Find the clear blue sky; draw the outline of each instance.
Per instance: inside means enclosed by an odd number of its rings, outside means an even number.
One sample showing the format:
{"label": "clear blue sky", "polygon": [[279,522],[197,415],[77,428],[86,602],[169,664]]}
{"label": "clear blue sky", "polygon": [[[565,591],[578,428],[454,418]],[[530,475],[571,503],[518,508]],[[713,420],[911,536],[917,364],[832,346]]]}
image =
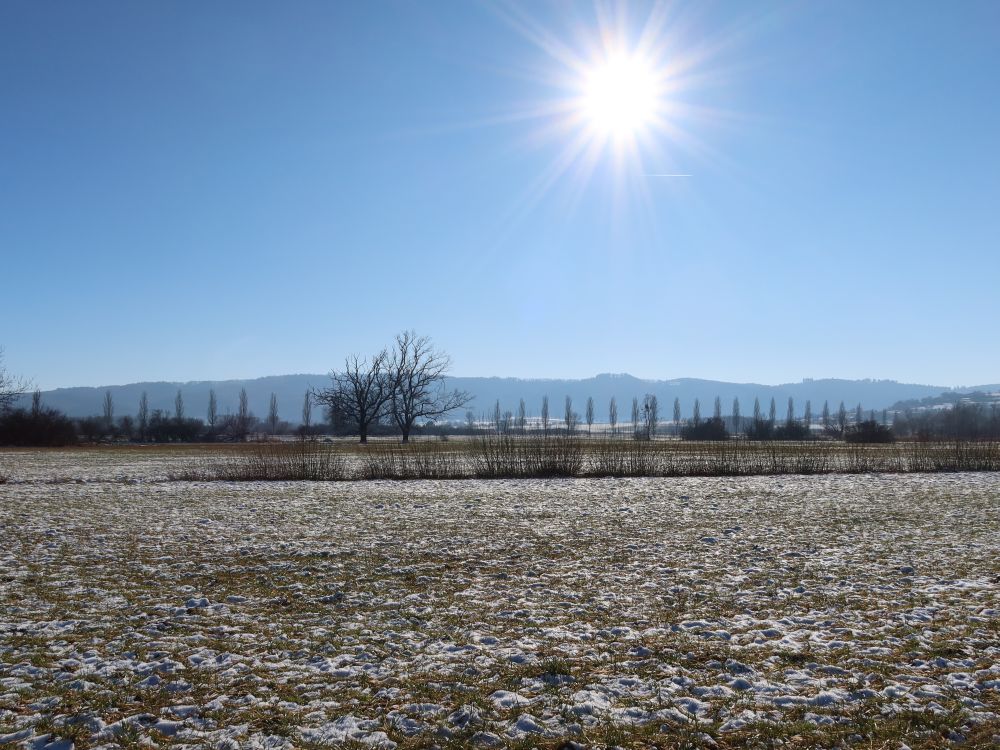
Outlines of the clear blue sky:
{"label": "clear blue sky", "polygon": [[[0,246],[3,263],[0,339],[9,369],[31,377],[43,388],[153,380],[213,379],[330,370],[349,352],[377,349],[404,327],[430,335],[453,356],[456,374],[577,377],[615,370],[653,378],[689,376],[772,383],[824,376],[889,378],[946,385],[1000,382],[1000,3],[832,2],[629,5],[626,19],[614,7],[580,3],[364,2],[230,3],[40,2],[11,0],[0,4]],[[644,130],[629,158],[595,140],[586,155],[552,170],[585,127],[559,110],[578,89],[580,74],[566,60],[592,58],[599,33],[631,51],[646,28],[654,43],[660,119]]]}

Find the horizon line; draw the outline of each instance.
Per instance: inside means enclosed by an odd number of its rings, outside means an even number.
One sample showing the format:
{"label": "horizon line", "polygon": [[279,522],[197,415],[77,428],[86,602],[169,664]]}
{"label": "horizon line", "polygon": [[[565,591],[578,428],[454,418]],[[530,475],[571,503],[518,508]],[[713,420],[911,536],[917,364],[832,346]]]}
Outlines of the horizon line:
{"label": "horizon line", "polygon": [[[969,390],[999,383],[983,383],[948,385],[925,382],[909,382],[891,378],[825,376],[821,377],[802,377],[797,381],[787,381],[775,383],[766,383],[749,380],[743,381],[690,376],[655,378],[642,377],[626,372],[601,372],[593,375],[581,377],[495,375],[448,375],[445,379],[463,378],[468,379],[529,381],[559,381],[580,382],[605,377],[627,377],[650,383],[670,384],[676,381],[702,381],[732,385],[774,388],[802,385],[812,382],[827,381],[842,381],[856,383],[891,383],[899,385],[939,388],[945,391]],[[302,372],[264,375],[248,377],[207,378],[182,380],[143,380],[95,385],[68,385],[39,389],[44,393],[61,390],[122,388],[135,385],[160,383],[181,386],[206,383],[248,382],[271,378],[304,377],[329,377],[329,371],[321,373]]]}

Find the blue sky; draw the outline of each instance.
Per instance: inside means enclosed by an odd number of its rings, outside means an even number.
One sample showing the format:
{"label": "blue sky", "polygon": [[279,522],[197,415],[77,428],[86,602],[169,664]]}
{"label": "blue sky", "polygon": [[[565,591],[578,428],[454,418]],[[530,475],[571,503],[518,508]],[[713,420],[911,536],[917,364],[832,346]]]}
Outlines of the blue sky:
{"label": "blue sky", "polygon": [[[230,3],[12,2],[0,4],[0,240],[4,272],[1,339],[8,367],[46,387],[154,380],[197,380],[330,370],[348,353],[376,350],[404,327],[429,335],[452,354],[456,374],[575,377],[620,370],[649,378],[696,377],[775,383],[810,377],[875,377],[947,385],[999,382],[1000,220],[1000,3],[841,2],[593,5],[588,3]],[[599,141],[554,177],[551,169],[585,128],[564,107],[580,86],[580,73],[566,59],[594,60],[601,36],[628,51],[653,37],[663,113],[626,158]]]}

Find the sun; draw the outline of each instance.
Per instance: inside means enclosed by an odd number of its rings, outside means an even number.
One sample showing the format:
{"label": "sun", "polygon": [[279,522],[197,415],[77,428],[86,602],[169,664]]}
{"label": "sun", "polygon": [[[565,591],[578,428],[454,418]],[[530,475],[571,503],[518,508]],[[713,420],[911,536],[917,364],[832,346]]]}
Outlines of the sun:
{"label": "sun", "polygon": [[635,138],[655,122],[660,104],[661,93],[654,66],[636,55],[617,55],[602,60],[590,66],[584,71],[580,104],[581,114],[586,123],[600,136],[616,139],[628,139]]}
{"label": "sun", "polygon": [[698,19],[676,9],[670,0],[653,0],[637,18],[631,10],[640,4],[593,2],[594,13],[573,14],[570,24],[552,28],[519,4],[499,4],[496,13],[541,54],[510,63],[511,80],[528,84],[525,99],[488,121],[492,124],[531,123],[533,128],[524,128],[524,149],[553,146],[550,157],[525,186],[510,212],[511,224],[521,220],[551,195],[569,211],[575,211],[593,187],[601,191],[603,204],[620,217],[637,205],[654,220],[652,185],[664,184],[659,178],[690,177],[688,164],[694,157],[713,154],[699,135],[702,124],[711,124],[717,110],[699,104],[698,88],[721,79],[711,66],[713,56],[726,49],[726,40],[690,35],[699,25]]}

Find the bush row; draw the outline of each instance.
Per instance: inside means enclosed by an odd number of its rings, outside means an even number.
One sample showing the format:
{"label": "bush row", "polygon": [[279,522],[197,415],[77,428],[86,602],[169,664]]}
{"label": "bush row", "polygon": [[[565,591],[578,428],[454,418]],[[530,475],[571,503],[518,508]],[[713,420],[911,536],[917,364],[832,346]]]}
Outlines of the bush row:
{"label": "bush row", "polygon": [[974,471],[1000,471],[1000,442],[911,443],[890,445],[842,444],[811,442],[781,444],[743,440],[695,445],[672,442],[621,440],[586,441],[572,436],[522,437],[501,434],[450,443],[447,451],[432,443],[401,444],[375,441],[364,448],[345,451],[341,447],[304,440],[288,443],[262,443],[212,462],[191,467],[172,478],[241,481],[312,480],[504,479],[513,478],[737,476],[845,473],[912,473]]}

